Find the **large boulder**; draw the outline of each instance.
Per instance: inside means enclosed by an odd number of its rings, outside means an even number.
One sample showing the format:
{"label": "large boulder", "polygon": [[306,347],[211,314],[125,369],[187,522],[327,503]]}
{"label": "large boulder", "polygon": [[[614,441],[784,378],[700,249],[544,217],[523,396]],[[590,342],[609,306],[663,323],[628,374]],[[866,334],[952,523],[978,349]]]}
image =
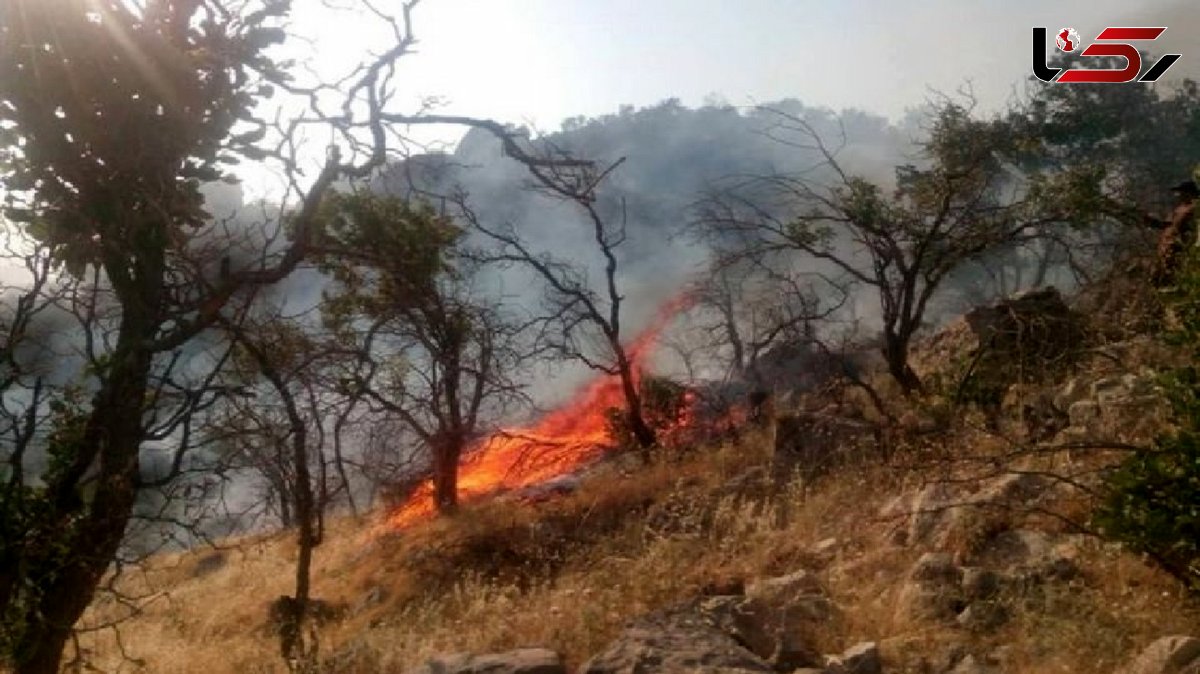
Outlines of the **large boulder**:
{"label": "large boulder", "polygon": [[954,563],[952,556],[946,553],[925,553],[913,567],[906,582],[901,587],[899,598],[899,610],[908,618],[933,622],[953,622],[967,604],[962,588],[963,569]]}
{"label": "large boulder", "polygon": [[754,654],[770,663],[778,671],[790,671],[800,667],[817,666],[823,663],[817,637],[838,615],[823,586],[812,573],[802,570],[794,573],[753,583],[746,588],[744,596],[710,598],[701,602],[699,610],[708,620]]}
{"label": "large boulder", "polygon": [[553,651],[541,648],[524,648],[503,653],[478,655],[464,654],[453,654],[436,657],[417,667],[407,670],[406,674],[566,674],[567,670],[560,655]]}
{"label": "large boulder", "polygon": [[[837,611],[814,575],[806,571],[754,583],[745,588],[745,594],[702,597],[646,616],[633,622],[610,647],[587,663],[583,671],[591,674],[634,671],[687,672],[793,671],[807,667],[822,668],[825,662],[817,638],[837,616]],[[869,656],[863,653],[855,662]]]}
{"label": "large boulder", "polygon": [[959,371],[949,372],[954,382],[956,399],[978,403],[993,410],[999,409],[1011,385],[1046,382],[1057,377],[1074,366],[1083,350],[1087,335],[1086,322],[1082,316],[1070,309],[1057,289],[1049,287],[1022,293],[970,311],[963,318],[974,338],[974,348],[969,352],[956,354],[946,362],[955,363]]}
{"label": "large boulder", "polygon": [[693,610],[686,609],[661,612],[641,618],[626,628],[612,644],[584,664],[580,670],[581,674],[641,674],[645,672],[680,673],[705,672],[715,674],[729,674],[773,671],[771,665],[740,645],[729,635],[711,624],[707,618]]}
{"label": "large boulder", "polygon": [[1151,644],[1120,672],[1124,674],[1200,674],[1200,639],[1184,636],[1170,636],[1161,638]]}

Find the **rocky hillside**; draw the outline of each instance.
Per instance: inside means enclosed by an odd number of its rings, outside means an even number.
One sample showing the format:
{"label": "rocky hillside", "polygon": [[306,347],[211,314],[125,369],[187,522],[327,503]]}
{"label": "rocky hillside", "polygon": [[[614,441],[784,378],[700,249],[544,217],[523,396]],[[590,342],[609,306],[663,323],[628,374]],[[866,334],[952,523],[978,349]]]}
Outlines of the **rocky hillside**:
{"label": "rocky hillside", "polygon": [[[397,530],[380,527],[378,518],[337,522],[318,553],[313,590],[323,599],[319,634],[325,672],[497,673],[768,672],[881,673],[1200,672],[1200,608],[1179,583],[1140,557],[1098,537],[1089,518],[1104,470],[1169,424],[1155,374],[1179,360],[1178,353],[1140,323],[1118,331],[1081,300],[1071,308],[1055,293],[1037,293],[975,312],[925,341],[918,360],[931,391],[907,402],[876,381],[896,419],[886,423],[854,386],[776,401],[775,419],[717,443],[659,457],[649,468],[630,456],[607,461],[557,489],[474,505],[457,517]],[[142,608],[132,616],[116,602],[94,607],[87,620],[101,629],[82,633],[78,647],[102,671],[201,672],[284,672],[269,605],[288,591],[295,547],[286,536],[226,542],[221,548],[164,558],[116,582]]]}

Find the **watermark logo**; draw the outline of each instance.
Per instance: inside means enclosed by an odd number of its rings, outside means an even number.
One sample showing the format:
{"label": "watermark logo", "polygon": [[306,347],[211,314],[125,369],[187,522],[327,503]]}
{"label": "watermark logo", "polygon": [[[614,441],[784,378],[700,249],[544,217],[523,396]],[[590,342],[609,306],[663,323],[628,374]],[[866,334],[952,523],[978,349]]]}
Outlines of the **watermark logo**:
{"label": "watermark logo", "polygon": [[1080,42],[1078,32],[1073,28],[1068,27],[1060,30],[1056,36],[1056,46],[1061,50],[1068,53],[1076,51],[1079,47]]}
{"label": "watermark logo", "polygon": [[[1165,54],[1142,75],[1143,60],[1140,51],[1129,42],[1157,40],[1168,28],[1164,27],[1107,27],[1096,37],[1095,41],[1078,53],[1082,57],[1120,57],[1126,60],[1126,66],[1122,69],[1078,68],[1063,69],[1047,66],[1047,29],[1043,27],[1033,27],[1033,71],[1035,76],[1044,82],[1073,83],[1104,83],[1155,82],[1180,58],[1181,54]],[[1058,49],[1065,53],[1074,53],[1081,45],[1078,32],[1073,28],[1061,28],[1055,35],[1055,43]]]}

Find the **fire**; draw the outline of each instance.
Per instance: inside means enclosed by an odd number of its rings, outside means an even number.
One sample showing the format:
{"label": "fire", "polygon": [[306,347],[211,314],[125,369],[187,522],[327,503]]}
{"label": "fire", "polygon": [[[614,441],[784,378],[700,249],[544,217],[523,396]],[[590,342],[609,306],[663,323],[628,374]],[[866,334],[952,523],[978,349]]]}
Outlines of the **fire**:
{"label": "fire", "polygon": [[[600,375],[578,390],[566,404],[525,428],[502,430],[472,446],[459,468],[458,495],[460,503],[466,503],[497,492],[531,486],[571,472],[601,457],[610,448],[605,413],[608,409],[623,406],[624,399],[619,376]],[[671,300],[661,307],[654,321],[625,348],[634,364],[635,377],[640,374],[655,342],[673,318],[690,303],[688,296],[682,295]],[[389,528],[402,528],[431,516],[434,511],[432,482],[426,481],[415,490],[406,503],[387,517],[386,524]]]}

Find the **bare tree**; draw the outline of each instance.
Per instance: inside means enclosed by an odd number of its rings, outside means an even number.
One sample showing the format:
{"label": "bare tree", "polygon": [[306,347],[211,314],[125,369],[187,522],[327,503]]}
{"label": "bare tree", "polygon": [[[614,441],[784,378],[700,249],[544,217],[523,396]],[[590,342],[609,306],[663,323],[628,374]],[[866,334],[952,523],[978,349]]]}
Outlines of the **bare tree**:
{"label": "bare tree", "polygon": [[572,159],[570,155],[546,144],[534,149],[530,143],[513,143],[505,152],[528,169],[532,187],[543,194],[571,205],[582,215],[603,266],[603,279],[597,288],[588,282],[586,270],[577,262],[560,259],[530,244],[512,227],[487,224],[470,205],[465,194],[458,194],[452,199],[462,219],[496,248],[483,254],[488,263],[516,264],[530,271],[544,283],[548,312],[543,321],[543,335],[558,354],[620,379],[630,433],[648,462],[657,434],[644,417],[633,357],[623,340],[622,308],[625,297],[620,289],[618,251],[627,240],[627,211],[623,200],[602,196],[598,189],[607,176],[619,167],[623,159],[602,168]]}
{"label": "bare tree", "polygon": [[519,330],[475,288],[476,263],[461,251],[461,229],[423,203],[361,193],[335,196],[329,202],[330,218],[321,235],[320,257],[338,283],[327,295],[323,308],[326,320],[361,360],[351,387],[371,404],[399,420],[426,448],[431,458],[435,504],[439,512],[450,513],[457,508],[457,469],[466,449],[496,423],[511,403],[520,399],[521,388],[513,377],[523,358],[518,346]]}
{"label": "bare tree", "polygon": [[711,352],[725,351],[722,358],[726,363],[727,378],[742,381],[759,390],[767,389],[766,374],[760,366],[762,357],[773,350],[790,346],[801,348],[810,347],[818,338],[818,326],[841,309],[848,295],[830,279],[732,255],[726,258],[717,252],[707,274],[694,285],[692,314],[696,317],[694,329],[703,334]]}
{"label": "bare tree", "polygon": [[[277,618],[282,654],[292,671],[316,671],[319,644],[314,630],[306,637],[306,629],[312,616],[311,573],[314,550],[324,539],[324,515],[333,498],[327,452],[332,442],[326,429],[329,420],[338,416],[325,387],[329,380],[320,376],[330,360],[348,355],[342,348],[325,344],[306,333],[301,323],[276,314],[265,319],[223,322],[238,350],[238,367],[229,373],[243,386],[253,387],[256,381],[262,384],[257,395],[252,387],[245,395],[255,398],[252,405],[233,404],[231,412],[254,420],[256,438],[277,449],[272,462],[258,465],[278,477],[281,501],[285,503],[296,528],[298,548],[294,596],[281,598]],[[254,439],[241,435],[242,441]]]}
{"label": "bare tree", "polygon": [[922,143],[922,163],[897,167],[895,192],[889,198],[880,186],[848,172],[837,159],[841,145],[830,146],[806,119],[775,111],[777,122],[767,132],[770,136],[801,151],[815,152],[820,161],[809,170],[794,175],[774,174],[731,179],[701,201],[695,225],[707,236],[737,243],[736,257],[756,261],[800,254],[841,283],[869,289],[878,297],[882,335],[882,350],[891,375],[907,394],[921,390],[923,384],[908,362],[909,348],[932,299],[949,275],[963,264],[997,248],[1034,236],[1045,226],[1066,220],[1071,213],[1059,202],[1045,197],[1051,186],[1020,175],[1004,160],[1018,139],[1002,121],[975,119],[969,107],[948,101],[935,112],[929,138]]}

